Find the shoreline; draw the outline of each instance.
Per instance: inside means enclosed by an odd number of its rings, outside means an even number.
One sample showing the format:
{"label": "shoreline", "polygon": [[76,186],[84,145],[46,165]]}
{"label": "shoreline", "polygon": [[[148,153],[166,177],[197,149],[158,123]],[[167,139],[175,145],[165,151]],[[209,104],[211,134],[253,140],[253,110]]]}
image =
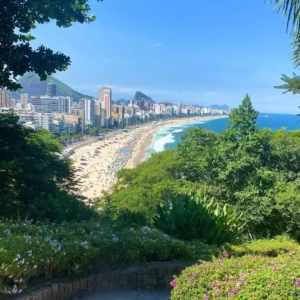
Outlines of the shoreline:
{"label": "shoreline", "polygon": [[185,119],[178,119],[170,121],[168,124],[163,124],[166,126],[158,126],[155,131],[154,129],[153,131],[148,133],[148,134],[144,139],[137,147],[139,146],[138,152],[135,157],[131,162],[127,164],[126,168],[134,168],[139,164],[143,162],[143,160],[146,156],[147,152],[146,153],[147,148],[151,146],[152,143],[155,136],[159,130],[163,128],[172,127],[173,125],[186,124],[203,121],[218,119],[228,117],[226,116],[215,116],[217,117],[209,116],[200,116],[198,117],[191,118]]}
{"label": "shoreline", "polygon": [[112,187],[117,182],[117,172],[124,168],[134,168],[143,161],[146,155],[146,150],[151,144],[156,133],[161,129],[165,127],[170,127],[174,125],[191,123],[209,120],[222,118],[227,116],[200,116],[198,117],[177,119],[154,123],[146,124],[139,127],[130,129],[126,132],[122,131],[108,137],[104,140],[100,141],[92,141],[86,145],[77,148],[74,153],[70,157],[76,170],[76,178],[81,180],[78,186],[81,195],[87,198],[88,204],[94,197],[100,197],[104,194],[110,192]]}

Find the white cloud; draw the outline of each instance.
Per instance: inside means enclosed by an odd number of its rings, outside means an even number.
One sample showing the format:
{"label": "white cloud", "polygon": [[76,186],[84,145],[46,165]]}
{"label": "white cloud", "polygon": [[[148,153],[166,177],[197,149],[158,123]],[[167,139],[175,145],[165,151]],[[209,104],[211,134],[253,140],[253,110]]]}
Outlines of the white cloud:
{"label": "white cloud", "polygon": [[156,42],[158,43],[154,43],[153,46],[156,47],[161,47],[163,44],[160,42]]}

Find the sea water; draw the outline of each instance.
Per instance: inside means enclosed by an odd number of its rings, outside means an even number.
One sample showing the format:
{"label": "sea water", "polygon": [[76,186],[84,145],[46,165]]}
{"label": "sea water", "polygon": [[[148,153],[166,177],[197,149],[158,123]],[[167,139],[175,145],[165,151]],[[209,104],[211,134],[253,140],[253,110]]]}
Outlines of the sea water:
{"label": "sea water", "polygon": [[[169,148],[175,148],[181,141],[181,135],[187,132],[188,128],[198,127],[200,126],[208,130],[212,130],[217,133],[225,129],[228,123],[229,119],[227,118],[222,118],[220,119],[213,119],[209,120],[183,124],[178,124],[164,127],[159,130],[153,137],[152,143],[146,150],[146,156],[144,160],[150,157],[154,153],[160,152],[165,150]],[[300,118],[294,115],[280,114],[261,114],[257,120],[260,128],[269,128],[273,130],[277,130],[283,127],[290,130],[300,129]]]}

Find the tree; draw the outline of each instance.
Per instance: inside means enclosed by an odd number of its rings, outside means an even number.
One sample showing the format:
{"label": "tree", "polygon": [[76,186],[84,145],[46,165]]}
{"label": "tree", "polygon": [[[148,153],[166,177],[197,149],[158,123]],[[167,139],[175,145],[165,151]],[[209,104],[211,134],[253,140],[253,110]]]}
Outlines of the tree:
{"label": "tree", "polygon": [[291,92],[294,94],[299,94],[300,92],[300,76],[299,76],[294,73],[293,72],[293,77],[289,77],[283,74],[282,75],[281,79],[284,83],[284,84],[277,86],[273,87],[275,88],[278,89],[282,89],[286,90],[282,93],[286,93]]}
{"label": "tree", "polygon": [[236,110],[235,108],[229,116],[230,122],[230,123],[229,127],[235,130],[239,138],[244,139],[248,137],[249,135],[254,133],[258,129],[256,121],[258,114],[258,113],[253,107],[250,98],[248,94],[247,93],[245,97],[242,101],[242,103]]}
{"label": "tree", "polygon": [[78,201],[79,197],[75,196],[77,183],[71,161],[59,157],[59,153],[62,149],[57,140],[53,139],[51,135],[48,131],[41,129],[35,130],[25,127],[18,123],[19,117],[10,113],[0,114],[0,190],[0,217],[20,218],[28,217],[41,220],[46,219],[63,221],[76,218],[78,214],[84,215],[86,211],[83,204]]}
{"label": "tree", "polygon": [[[87,14],[90,12],[89,0],[74,0],[70,1],[60,0],[32,0],[28,1],[22,0],[2,0],[0,7],[0,29],[0,88],[5,88],[11,90],[16,90],[22,87],[17,81],[17,77],[23,75],[27,72],[34,72],[38,74],[42,80],[46,80],[47,76],[59,71],[65,71],[70,64],[70,58],[62,53],[56,52],[42,45],[34,50],[29,43],[35,38],[29,32],[36,27],[36,24],[48,23],[52,20],[56,20],[56,25],[60,27],[69,27],[75,22],[84,23],[88,23],[95,20],[95,16]],[[97,0],[98,2],[103,0]]]}
{"label": "tree", "polygon": [[275,9],[276,7],[278,13],[283,13],[287,18],[287,27],[286,29],[288,32],[290,27],[290,32],[293,37],[293,45],[295,50],[294,51],[293,56],[294,64],[297,68],[298,67],[300,66],[300,16],[299,12],[300,6],[300,1],[298,0],[269,0],[274,3],[275,3]]}
{"label": "tree", "polygon": [[[293,72],[293,77],[291,77],[291,78],[283,74],[282,75],[281,80],[286,83],[278,86],[276,86],[274,87],[278,89],[282,89],[286,90],[282,93],[286,93],[291,92],[294,94],[299,94],[300,92],[300,76],[299,76],[294,73]],[[300,114],[297,115],[300,116]]]}

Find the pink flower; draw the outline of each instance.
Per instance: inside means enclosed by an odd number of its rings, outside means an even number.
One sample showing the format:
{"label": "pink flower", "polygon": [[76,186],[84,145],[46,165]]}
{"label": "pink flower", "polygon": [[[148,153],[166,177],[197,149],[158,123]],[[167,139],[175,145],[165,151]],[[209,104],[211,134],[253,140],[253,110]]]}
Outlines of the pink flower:
{"label": "pink flower", "polygon": [[216,291],[216,295],[218,298],[221,294],[221,290],[217,289]]}
{"label": "pink flower", "polygon": [[204,295],[203,298],[203,300],[209,300],[209,297],[206,295]]}
{"label": "pink flower", "polygon": [[173,279],[170,284],[172,287],[176,287],[177,283],[176,279]]}
{"label": "pink flower", "polygon": [[223,252],[223,256],[226,257],[230,256],[229,255],[228,252]]}
{"label": "pink flower", "polygon": [[187,283],[191,283],[192,281],[192,279],[190,277],[187,281]]}
{"label": "pink flower", "polygon": [[213,281],[211,284],[212,287],[214,288],[218,286],[218,282],[217,281]]}
{"label": "pink flower", "polygon": [[228,293],[228,297],[230,297],[238,292],[235,288],[232,288],[230,292]]}
{"label": "pink flower", "polygon": [[298,277],[296,280],[296,286],[299,287],[300,287],[300,279]]}
{"label": "pink flower", "polygon": [[279,270],[275,265],[273,268],[274,271],[279,271]]}

